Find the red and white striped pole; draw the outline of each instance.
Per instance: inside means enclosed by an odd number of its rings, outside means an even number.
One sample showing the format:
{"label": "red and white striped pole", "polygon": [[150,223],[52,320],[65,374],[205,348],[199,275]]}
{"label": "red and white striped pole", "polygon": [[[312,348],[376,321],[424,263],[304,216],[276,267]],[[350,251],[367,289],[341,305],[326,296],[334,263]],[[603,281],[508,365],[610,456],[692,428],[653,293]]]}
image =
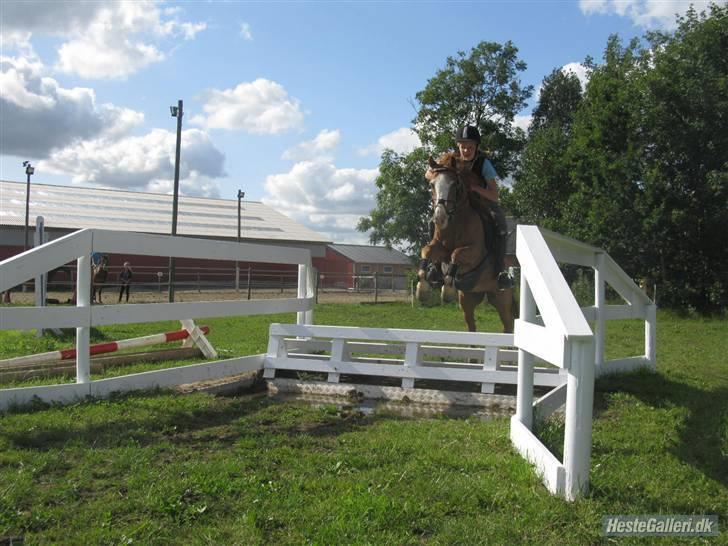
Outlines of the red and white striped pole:
{"label": "red and white striped pole", "polygon": [[[89,347],[89,351],[90,355],[95,355],[114,352],[124,349],[166,343],[183,340],[189,337],[189,332],[185,329],[176,331],[145,336],[112,342],[93,345]],[[76,349],[64,349],[62,350],[54,351],[3,360],[0,360],[0,369],[23,365],[76,359]],[[201,326],[200,329],[205,335],[211,329],[207,326]]]}

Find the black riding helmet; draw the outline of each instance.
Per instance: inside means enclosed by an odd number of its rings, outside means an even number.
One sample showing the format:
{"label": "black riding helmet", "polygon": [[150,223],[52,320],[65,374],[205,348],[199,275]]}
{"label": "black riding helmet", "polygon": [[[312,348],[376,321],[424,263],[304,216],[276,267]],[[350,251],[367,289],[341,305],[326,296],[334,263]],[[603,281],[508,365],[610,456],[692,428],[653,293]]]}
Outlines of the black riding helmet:
{"label": "black riding helmet", "polygon": [[467,140],[476,142],[479,144],[481,140],[480,134],[477,128],[473,126],[468,125],[458,129],[458,131],[455,136],[456,142],[467,141]]}

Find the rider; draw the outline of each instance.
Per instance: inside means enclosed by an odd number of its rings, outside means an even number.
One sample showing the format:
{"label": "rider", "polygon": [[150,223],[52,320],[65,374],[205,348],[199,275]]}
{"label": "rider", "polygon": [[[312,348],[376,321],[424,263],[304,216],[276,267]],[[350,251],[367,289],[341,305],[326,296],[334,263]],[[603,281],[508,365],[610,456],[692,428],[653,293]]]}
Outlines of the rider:
{"label": "rider", "polygon": [[498,202],[498,189],[496,180],[498,176],[492,164],[485,154],[479,152],[478,147],[481,141],[480,133],[476,127],[468,125],[460,128],[455,136],[462,164],[461,170],[469,170],[478,176],[471,178],[470,191],[485,198],[475,200],[478,204],[481,212],[493,218],[496,224],[495,257],[494,269],[499,274],[497,279],[499,289],[511,288],[513,284],[512,279],[504,268],[507,232],[507,225],[505,216]]}

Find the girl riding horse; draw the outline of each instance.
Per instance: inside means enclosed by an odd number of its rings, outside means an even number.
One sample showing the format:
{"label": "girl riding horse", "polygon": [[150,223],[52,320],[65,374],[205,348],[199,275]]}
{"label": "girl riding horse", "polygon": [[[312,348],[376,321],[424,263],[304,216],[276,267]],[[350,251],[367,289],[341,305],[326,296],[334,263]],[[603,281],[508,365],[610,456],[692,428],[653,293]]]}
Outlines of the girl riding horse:
{"label": "girl riding horse", "polygon": [[[514,324],[514,305],[512,289],[499,290],[495,257],[486,251],[485,236],[480,214],[471,206],[468,194],[471,173],[466,171],[458,172],[456,158],[451,154],[446,156],[438,163],[430,158],[430,168],[434,174],[430,181],[433,198],[435,232],[432,241],[421,250],[422,263],[429,261],[437,265],[444,265],[445,281],[443,288],[443,297],[457,288],[459,302],[469,331],[476,331],[474,309],[486,297],[499,313],[504,332],[512,333]],[[421,298],[430,288],[424,266],[418,273],[420,279],[416,294]]]}

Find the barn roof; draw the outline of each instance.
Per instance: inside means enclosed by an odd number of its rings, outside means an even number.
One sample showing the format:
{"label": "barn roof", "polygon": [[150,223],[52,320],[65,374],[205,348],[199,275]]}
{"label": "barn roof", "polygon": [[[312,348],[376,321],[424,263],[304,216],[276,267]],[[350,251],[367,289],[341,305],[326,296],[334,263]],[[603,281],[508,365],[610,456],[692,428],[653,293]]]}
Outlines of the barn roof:
{"label": "barn roof", "polygon": [[328,246],[348,259],[356,263],[399,265],[411,265],[410,259],[404,254],[398,250],[377,246],[333,244]]}
{"label": "barn roof", "polygon": [[[97,228],[135,232],[169,234],[171,230],[172,195],[135,192],[122,190],[39,184],[32,182],[30,193],[30,225],[34,227],[36,216],[44,216],[46,228],[80,229]],[[237,238],[237,199],[217,199],[179,195],[177,233],[181,235],[222,238]],[[300,241],[310,243],[330,243],[330,239],[298,223],[260,202],[242,201],[241,238],[283,241]],[[0,181],[0,225],[25,226],[26,183]]]}

